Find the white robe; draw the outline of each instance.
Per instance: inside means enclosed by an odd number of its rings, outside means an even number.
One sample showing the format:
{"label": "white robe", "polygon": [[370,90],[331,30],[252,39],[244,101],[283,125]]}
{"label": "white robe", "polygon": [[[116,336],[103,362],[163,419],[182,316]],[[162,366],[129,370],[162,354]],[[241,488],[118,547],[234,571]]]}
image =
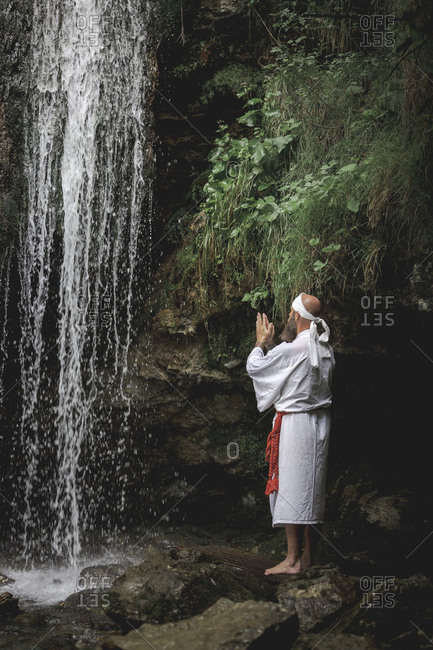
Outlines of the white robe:
{"label": "white robe", "polygon": [[292,343],[283,342],[264,355],[260,347],[254,348],[248,357],[246,369],[253,382],[259,411],[264,411],[273,405],[277,411],[293,411],[282,418],[279,448],[279,490],[269,495],[273,527],[283,526],[287,523],[302,524],[316,524],[324,521],[327,461],[330,429],[330,413],[332,376],[335,364],[332,348],[326,345],[327,352],[319,362],[319,368],[311,368],[309,346],[309,330],[303,330]]}

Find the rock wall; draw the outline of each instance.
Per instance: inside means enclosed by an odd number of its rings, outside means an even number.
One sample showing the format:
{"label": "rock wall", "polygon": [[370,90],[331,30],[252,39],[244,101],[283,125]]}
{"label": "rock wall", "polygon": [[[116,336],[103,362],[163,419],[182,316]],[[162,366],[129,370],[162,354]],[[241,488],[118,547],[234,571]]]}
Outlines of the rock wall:
{"label": "rock wall", "polygon": [[3,3],[0,9],[0,263],[8,248],[17,240],[21,214],[24,208],[23,161],[23,106],[25,101],[26,83],[26,70],[31,28],[32,4],[29,0],[14,0],[13,2]]}

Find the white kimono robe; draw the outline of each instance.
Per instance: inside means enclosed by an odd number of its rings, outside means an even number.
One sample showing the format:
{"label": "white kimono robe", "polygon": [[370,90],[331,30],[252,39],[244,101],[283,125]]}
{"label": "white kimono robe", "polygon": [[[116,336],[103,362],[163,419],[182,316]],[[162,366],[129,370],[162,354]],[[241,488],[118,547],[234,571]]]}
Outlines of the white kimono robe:
{"label": "white kimono robe", "polygon": [[248,357],[246,369],[253,381],[259,412],[264,411],[273,405],[277,411],[290,411],[294,413],[283,416],[279,444],[279,490],[269,495],[273,527],[280,527],[287,523],[300,524],[316,524],[324,521],[327,461],[330,429],[331,384],[335,361],[332,348],[327,344],[325,356],[319,360],[319,368],[311,368],[309,346],[309,330],[303,330],[292,343],[282,342],[265,355],[260,347],[254,348]]}

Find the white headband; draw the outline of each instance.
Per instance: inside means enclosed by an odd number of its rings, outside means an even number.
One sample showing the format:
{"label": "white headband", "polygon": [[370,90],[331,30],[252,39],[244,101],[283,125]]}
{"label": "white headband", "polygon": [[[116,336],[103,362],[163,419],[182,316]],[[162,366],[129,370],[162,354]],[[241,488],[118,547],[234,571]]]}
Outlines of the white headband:
{"label": "white headband", "polygon": [[[309,329],[310,361],[312,367],[319,367],[319,356],[322,358],[330,356],[328,343],[330,334],[329,328],[325,321],[319,317],[316,317],[307,311],[303,303],[302,298],[303,292],[296,297],[291,306],[295,311],[299,313],[301,317],[312,322]],[[319,336],[317,332],[317,324],[321,323],[325,331]]]}

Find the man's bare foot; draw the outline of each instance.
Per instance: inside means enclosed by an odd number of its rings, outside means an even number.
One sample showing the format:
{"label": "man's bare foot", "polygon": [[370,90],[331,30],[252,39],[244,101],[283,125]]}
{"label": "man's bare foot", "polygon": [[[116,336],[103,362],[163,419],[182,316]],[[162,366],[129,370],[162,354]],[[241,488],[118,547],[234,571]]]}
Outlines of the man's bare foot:
{"label": "man's bare foot", "polygon": [[309,568],[311,565],[311,557],[303,554],[301,557],[301,569],[302,571]]}
{"label": "man's bare foot", "polygon": [[294,562],[286,558],[285,560],[273,567],[265,570],[265,575],[286,574],[294,574],[298,573],[302,570],[301,563],[300,559]]}

